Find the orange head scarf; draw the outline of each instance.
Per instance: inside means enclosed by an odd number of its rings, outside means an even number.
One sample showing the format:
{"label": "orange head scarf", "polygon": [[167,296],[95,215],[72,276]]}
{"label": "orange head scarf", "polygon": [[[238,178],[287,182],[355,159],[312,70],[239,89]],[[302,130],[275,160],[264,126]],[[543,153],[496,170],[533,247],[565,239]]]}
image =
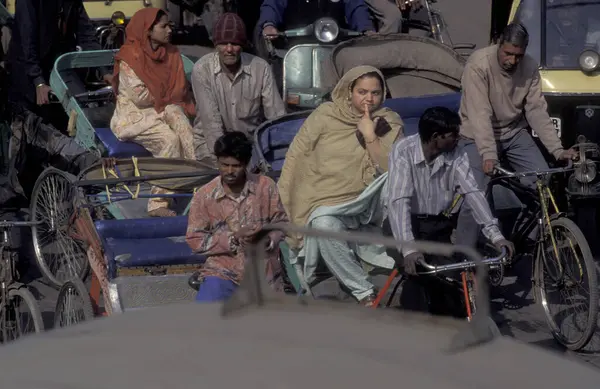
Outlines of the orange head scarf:
{"label": "orange head scarf", "polygon": [[188,114],[195,114],[187,80],[186,79],[182,60],[178,48],[171,44],[160,46],[156,51],[152,47],[148,33],[153,25],[157,20],[159,14],[162,10],[158,8],[144,8],[135,13],[126,27],[126,41],[117,54],[115,60],[113,83],[113,90],[118,94],[119,78],[119,61],[125,61],[147,87],[155,102],[154,108],[160,113],[170,104],[182,105]]}

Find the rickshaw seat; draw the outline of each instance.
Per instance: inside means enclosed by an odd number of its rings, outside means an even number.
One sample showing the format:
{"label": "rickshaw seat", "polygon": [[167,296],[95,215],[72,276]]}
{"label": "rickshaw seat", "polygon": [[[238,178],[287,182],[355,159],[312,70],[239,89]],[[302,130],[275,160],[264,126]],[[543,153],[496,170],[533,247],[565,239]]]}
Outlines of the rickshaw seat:
{"label": "rickshaw seat", "polygon": [[296,134],[297,134],[305,119],[306,118],[301,118],[288,121],[279,122],[269,127],[267,131],[263,131],[259,137],[259,146],[261,151],[267,162],[269,162],[273,170],[278,171],[282,170],[283,165],[288,148]]}
{"label": "rickshaw seat", "polygon": [[413,135],[418,133],[418,123],[422,114],[429,108],[437,106],[446,107],[454,112],[458,112],[460,105],[461,93],[450,93],[448,94],[433,95],[414,97],[393,98],[385,101],[383,105],[398,113],[404,122],[404,130],[405,136]]}
{"label": "rickshaw seat", "polygon": [[[262,155],[273,171],[281,171],[285,160],[285,156],[289,147],[304,121],[306,116],[301,118],[296,119],[299,113],[289,114],[291,120],[285,120],[286,116],[274,120],[272,124],[257,130],[256,147],[259,149],[257,153]],[[455,112],[459,110],[461,93],[448,93],[450,94],[433,95],[414,97],[393,98],[385,101],[384,106],[389,108],[398,113],[401,117],[404,123],[405,127],[404,131],[406,136],[418,133],[418,123],[421,116],[426,109],[431,107],[438,106],[446,107]]]}
{"label": "rickshaw seat", "polygon": [[193,253],[185,240],[188,216],[178,216],[166,218],[148,218],[117,220],[102,220],[94,222],[96,229],[101,239],[103,248],[108,261],[109,274],[114,277],[118,268],[161,266],[170,266],[190,264],[203,264],[207,257]]}
{"label": "rickshaw seat", "polygon": [[128,158],[133,156],[140,157],[152,156],[152,154],[142,146],[134,142],[129,142],[119,141],[110,128],[96,128],[95,131],[98,138],[106,148],[109,157],[120,158]]}

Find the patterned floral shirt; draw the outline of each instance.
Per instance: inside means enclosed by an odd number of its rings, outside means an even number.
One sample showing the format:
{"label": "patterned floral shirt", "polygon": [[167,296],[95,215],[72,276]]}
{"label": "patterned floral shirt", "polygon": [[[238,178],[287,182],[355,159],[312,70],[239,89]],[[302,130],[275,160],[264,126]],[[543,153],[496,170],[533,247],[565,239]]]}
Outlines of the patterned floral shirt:
{"label": "patterned floral shirt", "polygon": [[[280,200],[276,184],[271,178],[259,175],[248,174],[247,182],[239,197],[235,198],[225,193],[220,177],[216,178],[201,188],[194,196],[190,207],[186,240],[193,251],[208,256],[207,260],[202,269],[202,275],[207,276],[214,276],[232,281],[238,284],[241,280],[244,270],[245,257],[243,248],[237,246],[233,237],[233,233],[243,227],[249,227],[257,231],[261,229],[263,225],[289,221]],[[271,232],[270,237],[275,249],[271,251],[265,269],[267,279],[276,290],[282,290],[282,274],[279,258],[278,244],[283,238],[283,232]]]}

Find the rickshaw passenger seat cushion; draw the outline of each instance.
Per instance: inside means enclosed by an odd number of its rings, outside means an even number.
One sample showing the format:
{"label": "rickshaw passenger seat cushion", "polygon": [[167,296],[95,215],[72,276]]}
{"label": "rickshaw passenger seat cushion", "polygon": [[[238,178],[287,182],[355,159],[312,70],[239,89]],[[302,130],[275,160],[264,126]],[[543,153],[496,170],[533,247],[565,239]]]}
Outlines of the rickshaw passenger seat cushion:
{"label": "rickshaw passenger seat cushion", "polygon": [[152,154],[142,146],[134,142],[127,142],[119,141],[110,128],[96,128],[95,130],[98,138],[106,148],[109,157],[122,158],[126,158],[134,156],[139,157],[152,156]]}
{"label": "rickshaw passenger seat cushion", "polygon": [[304,122],[305,118],[278,123],[270,127],[260,135],[259,142],[259,146],[266,161],[271,165],[272,169],[278,171],[282,169],[286,153],[295,136]]}
{"label": "rickshaw passenger seat cushion", "polygon": [[[415,97],[407,97],[387,99],[383,105],[391,109],[400,115],[404,123],[405,136],[413,135],[418,133],[418,123],[425,110],[431,107],[438,106],[443,106],[455,112],[459,110],[461,93],[446,93],[448,94],[430,95]],[[267,162],[274,171],[281,171],[285,160],[285,156],[288,149],[303,123],[305,118],[278,122],[270,126],[261,133],[258,134],[258,144],[257,146]]]}
{"label": "rickshaw passenger seat cushion", "polygon": [[151,218],[120,220],[101,220],[95,222],[96,229],[102,241],[103,247],[109,262],[109,269],[145,266],[197,264],[205,263],[205,257],[193,253],[185,240],[185,236],[187,228],[187,216],[165,218]]}

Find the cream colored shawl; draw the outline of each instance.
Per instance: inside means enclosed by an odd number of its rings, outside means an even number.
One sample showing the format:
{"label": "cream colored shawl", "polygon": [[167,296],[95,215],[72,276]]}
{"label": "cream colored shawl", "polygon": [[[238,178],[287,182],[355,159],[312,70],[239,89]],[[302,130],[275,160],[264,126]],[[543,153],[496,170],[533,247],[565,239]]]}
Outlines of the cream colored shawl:
{"label": "cream colored shawl", "polygon": [[[385,119],[393,129],[379,140],[384,153],[378,161],[372,161],[367,150],[360,145],[355,133],[362,115],[352,107],[350,99],[352,83],[366,73],[376,72],[384,79],[382,74],[376,68],[369,66],[359,66],[348,71],[337,84],[332,93],[332,101],[321,104],[306,120],[291,144],[286,156],[278,186],[282,202],[291,222],[297,225],[304,226],[312,212],[320,206],[329,206],[341,204],[354,200],[374,180],[376,172],[375,165],[386,171],[388,166],[388,155],[395,140],[403,135],[403,123],[398,114],[387,108],[378,108],[371,113],[373,118],[380,117]],[[300,245],[300,237],[291,237],[290,245],[297,247]],[[386,92],[384,84],[384,97]]]}

